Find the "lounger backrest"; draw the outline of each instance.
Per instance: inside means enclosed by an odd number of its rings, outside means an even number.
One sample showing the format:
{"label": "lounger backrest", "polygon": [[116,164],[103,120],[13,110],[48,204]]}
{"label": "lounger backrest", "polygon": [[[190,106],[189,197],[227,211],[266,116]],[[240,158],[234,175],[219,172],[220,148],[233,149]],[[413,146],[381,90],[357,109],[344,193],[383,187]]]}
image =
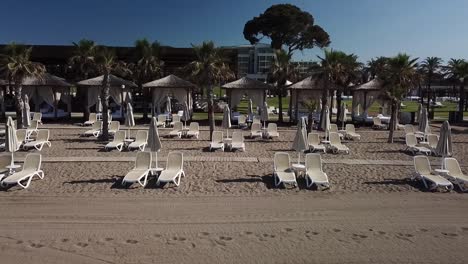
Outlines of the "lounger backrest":
{"label": "lounger backrest", "polygon": [[179,170],[183,169],[183,153],[181,152],[170,152],[168,155],[166,169],[171,170]]}
{"label": "lounger backrest", "polygon": [[49,139],[49,130],[39,130],[37,136],[36,141],[48,141]]}
{"label": "lounger backrest", "polygon": [[283,171],[287,170],[291,167],[290,164],[290,157],[288,153],[282,152],[276,152],[274,158],[274,170],[277,171]]}
{"label": "lounger backrest", "polygon": [[11,165],[11,155],[1,155],[0,158],[0,171],[2,171],[6,169],[5,167],[9,165]]}
{"label": "lounger backrest", "polygon": [[120,122],[118,121],[112,121],[109,127],[109,130],[118,131],[120,128]]}
{"label": "lounger backrest", "polygon": [[37,171],[40,169],[41,163],[41,154],[35,153],[31,153],[27,155],[26,156],[23,167],[23,171]]}
{"label": "lounger backrest", "polygon": [[429,144],[430,147],[432,148],[436,148],[437,145],[439,140],[438,136],[434,134],[430,134],[428,135],[427,136],[427,140]]}
{"label": "lounger backrest", "polygon": [[329,131],[330,132],[334,132],[338,133],[338,128],[336,124],[330,124]]}
{"label": "lounger backrest", "polygon": [[159,122],[165,122],[167,118],[166,115],[160,114],[162,115],[158,115],[157,120]]}
{"label": "lounger backrest", "polygon": [[251,130],[252,131],[260,131],[261,129],[261,124],[259,123],[252,123]]}
{"label": "lounger backrest", "polygon": [[173,130],[181,130],[183,129],[183,125],[182,122],[175,122],[173,128]]}
{"label": "lounger backrest", "polygon": [[319,145],[320,143],[320,137],[318,133],[309,133],[308,136],[308,144],[313,145]]}
{"label": "lounger backrest", "polygon": [[458,176],[463,175],[463,173],[458,162],[455,158],[445,158],[444,161],[444,165],[445,169],[449,171],[450,175],[454,176]]}
{"label": "lounger backrest", "polygon": [[180,116],[177,114],[172,114],[172,122],[180,122]]}
{"label": "lounger backrest", "polygon": [[151,152],[147,152],[143,151],[142,152],[138,152],[136,157],[135,164],[135,169],[150,169],[151,167],[152,158],[151,156]]}
{"label": "lounger backrest", "polygon": [[34,120],[41,121],[42,117],[42,113],[38,112],[37,112],[33,114],[33,119],[31,120]]}
{"label": "lounger backrest", "polygon": [[120,130],[115,133],[113,141],[116,142],[120,143],[124,141],[126,136],[126,131]]}
{"label": "lounger backrest", "polygon": [[37,129],[38,127],[38,120],[31,120],[31,123],[29,127],[27,128],[32,129]]}
{"label": "lounger backrest", "polygon": [[404,130],[405,134],[415,133],[414,132],[414,128],[411,124],[407,124],[404,126]]}
{"label": "lounger backrest", "polygon": [[260,118],[256,116],[255,117],[254,115],[253,120],[254,125],[256,123],[260,124],[261,122]]}
{"label": "lounger backrest", "polygon": [[17,141],[20,142],[24,142],[26,140],[27,130],[25,129],[18,129],[17,131],[16,129],[16,133]]}
{"label": "lounger backrest", "polygon": [[194,131],[198,132],[199,130],[199,123],[197,122],[191,122],[189,126],[189,131]]}
{"label": "lounger backrest", "polygon": [[373,117],[373,121],[374,125],[382,125],[380,118],[377,117]]}
{"label": "lounger backrest", "polygon": [[338,133],[335,132],[331,132],[329,135],[329,137],[331,145],[341,145],[341,140]]}
{"label": "lounger backrest", "polygon": [[417,141],[416,136],[412,133],[408,134],[407,133],[405,137],[406,141],[406,145],[409,147],[415,147],[417,145]]}
{"label": "lounger backrest", "polygon": [[223,132],[221,131],[214,131],[212,135],[212,142],[215,143],[219,143],[223,141]]}
{"label": "lounger backrest", "polygon": [[414,159],[414,164],[416,172],[420,174],[430,174],[432,170],[431,169],[431,168],[429,160],[426,156],[415,156]]}
{"label": "lounger backrest", "polygon": [[97,121],[92,124],[92,129],[95,130],[100,130],[102,127],[102,121]]}
{"label": "lounger backrest", "polygon": [[139,130],[136,135],[135,142],[146,142],[148,137],[148,131],[143,130]]}
{"label": "lounger backrest", "polygon": [[322,163],[320,154],[314,153],[309,153],[306,155],[305,162],[306,170],[309,171],[322,171]]}
{"label": "lounger backrest", "polygon": [[346,124],[346,127],[345,128],[346,132],[351,133],[355,133],[355,126],[352,124]]}
{"label": "lounger backrest", "polygon": [[237,132],[233,132],[232,137],[232,142],[235,143],[243,143],[244,141],[244,137],[242,133],[243,132],[239,132],[235,131]]}
{"label": "lounger backrest", "polygon": [[94,122],[98,121],[97,120],[97,114],[95,113],[90,113],[89,116],[89,121]]}
{"label": "lounger backrest", "polygon": [[268,132],[277,132],[277,124],[275,123],[269,123],[267,129]]}
{"label": "lounger backrest", "polygon": [[238,118],[238,124],[245,124],[246,122],[246,116],[244,115],[240,115]]}

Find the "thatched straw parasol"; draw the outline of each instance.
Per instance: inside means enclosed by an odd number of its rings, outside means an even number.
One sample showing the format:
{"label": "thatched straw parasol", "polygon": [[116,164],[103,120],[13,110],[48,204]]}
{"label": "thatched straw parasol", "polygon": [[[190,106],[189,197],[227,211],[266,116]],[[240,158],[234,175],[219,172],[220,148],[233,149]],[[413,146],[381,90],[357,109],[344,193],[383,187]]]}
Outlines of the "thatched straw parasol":
{"label": "thatched straw parasol", "polygon": [[163,78],[156,80],[143,84],[143,87],[156,88],[185,88],[189,89],[192,88],[196,88],[196,85],[193,84],[183,79],[171,74]]}
{"label": "thatched straw parasol", "polygon": [[[138,86],[134,83],[130,81],[121,78],[111,74],[110,73],[109,78],[110,87],[116,87],[121,88],[123,84],[127,88],[132,87],[136,87]],[[102,75],[97,77],[85,80],[83,80],[77,83],[77,85],[81,86],[102,87],[102,83],[104,78],[104,75]]]}
{"label": "thatched straw parasol", "polygon": [[268,84],[265,83],[257,80],[251,79],[247,77],[242,77],[241,79],[228,83],[224,84],[221,88],[228,89],[241,89],[245,90],[250,89],[255,89],[266,90],[274,88]]}
{"label": "thatched straw parasol", "polygon": [[66,82],[63,78],[53,75],[46,73],[39,77],[34,77],[30,76],[25,78],[22,85],[25,86],[38,86],[57,87],[69,87],[73,86],[70,83]]}

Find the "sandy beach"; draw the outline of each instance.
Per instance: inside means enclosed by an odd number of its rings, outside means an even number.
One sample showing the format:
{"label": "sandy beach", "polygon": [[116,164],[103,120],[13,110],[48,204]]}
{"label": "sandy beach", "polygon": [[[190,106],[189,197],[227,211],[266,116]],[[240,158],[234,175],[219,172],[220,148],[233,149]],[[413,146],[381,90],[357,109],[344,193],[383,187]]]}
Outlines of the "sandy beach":
{"label": "sandy beach", "polygon": [[[412,156],[402,152],[404,148],[403,133],[398,131],[396,143],[386,144],[387,132],[361,128],[356,131],[362,135],[362,141],[344,142],[351,150],[351,154],[324,154],[324,171],[328,174],[332,188],[323,191],[306,189],[304,177],[298,177],[299,188],[274,188],[272,173],[274,152],[287,151],[295,161],[298,155],[290,149],[295,132],[293,128],[280,128],[280,139],[268,141],[246,139],[247,152],[211,152],[207,150],[209,134],[203,126],[200,139],[173,139],[164,137],[170,130],[161,128],[163,149],[159,154],[159,165],[164,166],[165,158],[170,151],[182,151],[186,158],[184,169],[187,175],[178,187],[171,186],[155,187],[155,177],[144,187],[123,188],[119,182],[132,167],[136,152],[103,151],[104,142],[99,142],[94,138],[79,137],[85,128],[66,125],[43,125],[51,131],[52,148],[43,150],[45,179],[35,179],[26,191],[16,187],[0,190],[0,255],[3,263],[130,263],[392,263],[466,263],[468,257],[464,250],[468,240],[468,213],[465,209],[468,196],[457,189],[448,193],[426,191],[422,183],[410,179],[414,170],[411,164]],[[468,137],[462,128],[453,130],[454,156],[460,161],[463,170],[467,173]],[[14,155],[20,159],[28,153],[20,151]],[[437,165],[441,158],[431,157],[430,161]],[[70,156],[78,161],[66,161]],[[437,126],[432,129],[438,134]]]}

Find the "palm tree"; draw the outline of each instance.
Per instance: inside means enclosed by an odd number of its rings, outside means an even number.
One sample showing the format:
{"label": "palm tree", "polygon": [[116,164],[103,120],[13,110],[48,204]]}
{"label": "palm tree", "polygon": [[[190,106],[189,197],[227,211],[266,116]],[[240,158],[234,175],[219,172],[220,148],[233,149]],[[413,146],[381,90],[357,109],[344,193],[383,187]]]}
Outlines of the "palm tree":
{"label": "palm tree", "polygon": [[124,74],[129,73],[129,69],[127,68],[126,64],[122,62],[117,60],[114,50],[110,49],[106,47],[99,47],[96,53],[95,61],[98,72],[103,75],[103,79],[101,89],[101,102],[103,109],[102,111],[103,115],[102,114],[103,125],[101,139],[105,141],[109,140],[108,125],[108,115],[110,91],[110,87],[109,76],[111,73]]}
{"label": "palm tree", "polygon": [[393,143],[393,137],[396,125],[398,109],[402,99],[415,84],[417,84],[417,58],[412,59],[409,55],[400,53],[396,56],[388,59],[385,67],[382,73],[379,77],[383,82],[383,86],[386,94],[392,103],[392,110],[390,124],[390,131],[388,141],[389,143]]}
{"label": "palm tree", "polygon": [[12,79],[14,81],[15,93],[15,99],[17,122],[17,128],[19,129],[23,128],[22,119],[22,111],[24,106],[22,98],[22,83],[26,77],[41,77],[46,71],[45,66],[40,63],[32,62],[31,57],[32,47],[28,47],[14,43],[9,44],[11,45],[6,46],[5,51],[6,54],[1,56],[1,69],[6,75],[8,79]]}
{"label": "palm tree", "polygon": [[458,118],[459,122],[463,121],[463,117],[465,104],[465,99],[466,101],[465,94],[464,84],[468,77],[468,62],[462,59],[450,59],[447,66],[444,67],[448,78],[453,79],[454,81],[459,83],[459,95]]}
{"label": "palm tree", "polygon": [[215,124],[214,122],[213,93],[213,86],[220,83],[234,78],[234,75],[225,60],[221,49],[215,47],[214,43],[211,41],[204,42],[200,45],[192,45],[196,58],[196,59],[184,67],[183,71],[185,72],[190,79],[201,87],[208,87],[208,116],[210,128],[210,141],[213,133]]}
{"label": "palm tree", "polygon": [[276,87],[278,98],[278,121],[283,123],[283,110],[282,99],[285,92],[285,86],[288,79],[295,79],[296,75],[298,74],[295,66],[291,64],[291,58],[292,54],[288,54],[285,50],[280,49],[275,51],[275,55],[270,69],[270,73],[271,77],[276,83]]}
{"label": "palm tree", "polygon": [[379,57],[373,58],[371,60],[367,62],[367,65],[366,70],[371,79],[374,79],[379,76],[378,75],[382,74],[382,73],[384,69],[388,58],[386,57],[381,57],[383,56]]}
{"label": "palm tree", "polygon": [[143,95],[144,108],[143,109],[143,119],[148,119],[148,110],[147,106],[151,97],[149,93],[149,88],[143,88],[143,84],[158,78],[162,77],[162,69],[164,65],[164,62],[160,60],[160,53],[161,47],[158,41],[151,43],[146,39],[140,39],[135,42],[136,62],[128,65],[132,72],[132,78],[138,86],[139,91],[141,91]]}
{"label": "palm tree", "polygon": [[[435,94],[431,89],[431,85],[434,79],[434,78],[438,73],[441,68],[442,60],[441,58],[437,57],[428,57],[421,63],[420,67],[422,75],[423,74],[426,84],[428,92],[427,105],[427,111],[429,112],[430,107],[430,103],[431,97],[434,97],[434,98],[432,98],[433,102],[434,105],[435,102]],[[421,104],[423,101],[422,95],[421,94]],[[432,106],[432,113],[434,109]]]}
{"label": "palm tree", "polygon": [[[341,92],[348,87],[350,83],[358,77],[361,64],[357,60],[357,56],[353,54],[347,54],[341,51],[325,49],[323,57],[317,56],[320,60],[320,67],[315,75],[324,80],[325,87],[322,96],[322,106],[324,106],[328,105],[328,99],[330,90],[338,90],[337,106],[338,112],[341,107]],[[325,107],[322,108],[322,115]]]}
{"label": "palm tree", "polygon": [[[97,47],[94,41],[86,39],[82,39],[77,43],[73,42],[74,48],[74,55],[70,58],[68,63],[77,81],[87,79],[96,72],[95,56],[96,56]],[[84,106],[83,112],[84,114],[84,119],[87,120],[89,115],[89,110],[86,103]],[[83,89],[78,88],[78,92],[86,101],[86,94]]]}

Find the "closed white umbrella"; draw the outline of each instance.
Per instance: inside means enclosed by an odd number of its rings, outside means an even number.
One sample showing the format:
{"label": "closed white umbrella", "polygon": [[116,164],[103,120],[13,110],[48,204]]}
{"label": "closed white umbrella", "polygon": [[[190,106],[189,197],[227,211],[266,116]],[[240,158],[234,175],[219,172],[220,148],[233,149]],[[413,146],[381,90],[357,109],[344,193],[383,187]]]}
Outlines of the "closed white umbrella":
{"label": "closed white umbrella", "polygon": [[325,137],[328,141],[329,135],[330,123],[329,110],[328,106],[325,106],[325,108],[323,112],[323,116],[321,118],[321,127],[325,132]]}
{"label": "closed white umbrella", "polygon": [[134,127],[135,126],[135,122],[134,118],[133,109],[129,101],[127,104],[127,106],[125,120],[125,125],[127,126],[128,132],[128,138],[130,138],[130,127]]}
{"label": "closed white umbrella", "polygon": [[261,109],[261,115],[260,117],[262,122],[263,120],[264,127],[266,127],[266,121],[268,121],[268,105],[266,101],[265,100],[264,104]]}
{"label": "closed white umbrella", "polygon": [[30,108],[28,96],[25,93],[23,101],[24,103],[22,114],[23,125],[24,127],[28,127],[31,126]]}
{"label": "closed white umbrella", "polygon": [[166,101],[166,113],[170,113],[172,112],[171,99],[169,96],[167,96]]}
{"label": "closed white umbrella", "polygon": [[5,137],[6,135],[5,148],[6,152],[10,152],[11,154],[11,165],[15,164],[14,163],[14,152],[17,151],[17,143],[16,130],[14,124],[14,123],[11,117],[8,117],[8,119],[6,125],[6,132]]}
{"label": "closed white umbrella", "polygon": [[148,142],[147,146],[150,150],[150,151],[155,153],[155,169],[159,168],[158,167],[157,158],[157,153],[162,147],[157,127],[157,122],[156,117],[152,117],[149,129],[148,136]]}
{"label": "closed white umbrella", "polygon": [[422,104],[418,104],[418,109],[416,113],[417,114],[416,116],[417,122],[420,122],[421,118],[422,112],[423,107]]}
{"label": "closed white umbrella", "polygon": [[96,104],[96,113],[102,113],[102,109],[103,109],[100,96],[99,95],[98,100]]}
{"label": "closed white umbrella", "polygon": [[184,126],[186,127],[186,123],[189,119],[190,121],[190,113],[189,111],[188,104],[186,101],[183,106],[183,114],[181,118],[184,122]]}
{"label": "closed white umbrella", "polygon": [[422,108],[421,114],[418,127],[419,131],[424,133],[426,138],[426,136],[429,132],[429,123],[428,119],[427,110],[426,108]]}
{"label": "closed white umbrella", "polygon": [[442,157],[442,168],[443,166],[443,159],[446,157],[452,156],[452,144],[451,129],[448,121],[444,121],[444,122],[440,130],[439,140],[435,150],[436,155]]}
{"label": "closed white umbrella", "polygon": [[304,131],[304,122],[303,120],[299,120],[297,125],[297,129],[295,137],[293,142],[292,149],[296,150],[298,153],[298,165],[300,162],[301,152],[302,152],[307,149],[306,139],[306,135]]}
{"label": "closed white umbrella", "polygon": [[339,119],[341,120],[342,124],[342,128],[344,131],[345,127],[345,124],[347,120],[346,111],[346,104],[343,102],[342,102],[339,115]]}
{"label": "closed white umbrella", "polygon": [[231,126],[231,115],[230,110],[228,105],[225,105],[224,109],[223,110],[223,118],[221,126],[226,129],[226,138],[229,138],[228,131],[228,130]]}
{"label": "closed white umbrella", "polygon": [[253,110],[252,101],[253,100],[249,99],[248,106],[248,116],[251,121],[253,118]]}

